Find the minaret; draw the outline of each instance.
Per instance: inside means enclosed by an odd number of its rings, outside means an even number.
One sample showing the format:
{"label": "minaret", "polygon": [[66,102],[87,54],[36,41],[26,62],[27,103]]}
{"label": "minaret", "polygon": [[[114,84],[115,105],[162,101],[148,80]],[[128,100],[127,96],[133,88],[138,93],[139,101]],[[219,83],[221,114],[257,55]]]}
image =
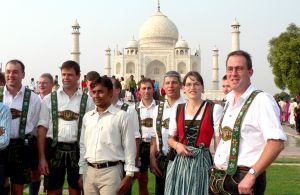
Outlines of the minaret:
{"label": "minaret", "polygon": [[219,90],[219,72],[218,63],[218,59],[219,53],[218,55],[218,50],[215,46],[214,49],[212,51],[213,55],[212,53],[212,90]]}
{"label": "minaret", "polygon": [[72,59],[78,63],[79,65],[80,63],[80,59],[79,42],[79,37],[80,33],[79,31],[80,27],[77,21],[77,18],[75,22],[72,26],[73,30],[72,34],[73,36],[73,42],[71,54],[72,55]]}
{"label": "minaret", "polygon": [[111,67],[110,60],[111,52],[110,54],[111,50],[109,47],[105,50],[105,54],[106,62],[104,66],[104,74],[108,76],[109,78],[111,75]]}
{"label": "minaret", "polygon": [[240,49],[240,42],[239,37],[240,33],[239,29],[240,25],[236,19],[235,18],[231,26],[232,28],[231,35],[232,33],[232,44],[231,49],[232,47],[231,51],[241,50]]}

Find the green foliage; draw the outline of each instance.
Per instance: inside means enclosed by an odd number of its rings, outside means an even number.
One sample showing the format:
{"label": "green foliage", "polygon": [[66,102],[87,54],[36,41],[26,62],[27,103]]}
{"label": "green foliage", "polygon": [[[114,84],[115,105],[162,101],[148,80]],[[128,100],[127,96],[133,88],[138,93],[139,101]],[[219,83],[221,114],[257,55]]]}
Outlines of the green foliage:
{"label": "green foliage", "polygon": [[300,97],[300,37],[300,27],[299,27],[292,23],[287,27],[286,31],[282,33],[277,37],[272,38],[269,42],[270,48],[268,58],[268,60],[272,69],[273,75],[275,76],[274,81],[277,86],[278,87],[283,90],[287,88],[291,93],[293,95]]}
{"label": "green foliage", "polygon": [[280,92],[282,93],[277,93],[274,95],[274,99],[278,102],[282,99],[284,101],[290,100],[291,97],[288,93],[284,92]]}

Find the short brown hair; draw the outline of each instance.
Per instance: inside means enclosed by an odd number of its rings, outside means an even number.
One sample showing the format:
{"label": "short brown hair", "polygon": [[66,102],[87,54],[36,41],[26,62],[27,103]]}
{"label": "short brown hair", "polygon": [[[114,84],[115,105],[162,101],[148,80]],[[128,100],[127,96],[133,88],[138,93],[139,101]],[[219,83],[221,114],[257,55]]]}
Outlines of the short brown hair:
{"label": "short brown hair", "polygon": [[21,61],[17,59],[13,59],[13,60],[8,61],[6,65],[10,63],[15,64],[19,64],[21,67],[23,74],[25,71],[25,65],[24,65],[22,61],[21,63]]}
{"label": "short brown hair", "polygon": [[149,78],[145,78],[145,77],[139,81],[138,84],[138,89],[140,89],[141,85],[141,84],[150,83],[151,83],[153,89],[154,89],[154,85],[153,81]]}
{"label": "short brown hair", "polygon": [[74,69],[74,70],[77,76],[78,75],[79,75],[81,71],[80,72],[80,67],[78,63],[74,61],[70,60],[66,61],[65,61],[60,68],[61,70],[64,69]]}
{"label": "short brown hair", "polygon": [[245,58],[246,59],[246,63],[248,70],[251,69],[252,69],[252,64],[251,55],[245,51],[241,50],[236,50],[238,51],[234,51],[228,54],[226,61],[226,66],[227,68],[227,63],[229,58],[232,56],[241,56]]}
{"label": "short brown hair", "polygon": [[188,72],[185,76],[183,80],[183,84],[184,86],[188,77],[192,76],[196,78],[196,80],[200,82],[203,87],[204,85],[204,84],[202,76],[196,71],[192,71]]}

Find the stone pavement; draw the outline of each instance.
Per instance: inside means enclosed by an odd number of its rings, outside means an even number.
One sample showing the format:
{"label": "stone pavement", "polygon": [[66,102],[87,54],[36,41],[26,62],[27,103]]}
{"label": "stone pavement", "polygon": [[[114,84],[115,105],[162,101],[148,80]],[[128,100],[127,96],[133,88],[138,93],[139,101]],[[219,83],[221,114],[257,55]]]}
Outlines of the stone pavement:
{"label": "stone pavement", "polygon": [[294,129],[289,126],[290,125],[284,124],[283,125],[284,130],[288,137],[288,141],[285,144],[285,149],[281,152],[280,156],[283,157],[288,157],[286,156],[293,157],[300,157],[300,136],[295,129]]}

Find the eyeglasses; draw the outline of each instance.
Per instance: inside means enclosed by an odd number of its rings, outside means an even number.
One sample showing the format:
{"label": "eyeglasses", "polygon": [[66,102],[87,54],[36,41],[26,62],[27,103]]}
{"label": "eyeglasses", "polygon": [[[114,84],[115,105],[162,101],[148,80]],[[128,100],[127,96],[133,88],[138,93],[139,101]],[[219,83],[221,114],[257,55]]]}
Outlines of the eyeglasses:
{"label": "eyeglasses", "polygon": [[191,88],[192,86],[196,88],[196,87],[200,87],[201,85],[201,83],[200,82],[197,82],[193,83],[186,83],[185,86],[187,88]]}
{"label": "eyeglasses", "polygon": [[227,70],[226,68],[227,73],[231,73],[235,70],[237,73],[241,73],[245,68],[241,66],[231,67],[232,66],[227,66]]}

